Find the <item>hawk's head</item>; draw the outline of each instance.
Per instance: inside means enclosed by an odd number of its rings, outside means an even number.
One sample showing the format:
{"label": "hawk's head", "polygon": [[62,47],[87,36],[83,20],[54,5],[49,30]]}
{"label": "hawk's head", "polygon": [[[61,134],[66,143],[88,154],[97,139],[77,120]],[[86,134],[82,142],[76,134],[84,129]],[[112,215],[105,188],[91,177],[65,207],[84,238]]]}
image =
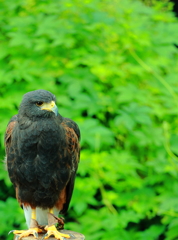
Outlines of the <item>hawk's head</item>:
{"label": "hawk's head", "polygon": [[23,97],[23,99],[20,105],[19,111],[19,115],[24,117],[33,118],[39,118],[45,117],[45,118],[53,116],[58,115],[58,110],[56,104],[55,105],[56,100],[55,96],[50,92],[45,90],[35,90],[37,91],[33,91],[26,93]]}

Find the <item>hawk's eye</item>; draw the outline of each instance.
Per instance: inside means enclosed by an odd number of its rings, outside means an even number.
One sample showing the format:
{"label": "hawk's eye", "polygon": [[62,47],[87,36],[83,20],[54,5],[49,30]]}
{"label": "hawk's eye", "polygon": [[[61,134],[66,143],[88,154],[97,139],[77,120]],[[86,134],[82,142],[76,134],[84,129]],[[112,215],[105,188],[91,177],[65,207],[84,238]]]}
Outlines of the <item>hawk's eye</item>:
{"label": "hawk's eye", "polygon": [[37,102],[36,103],[37,106],[42,106],[43,104],[43,102],[41,101],[39,101]]}

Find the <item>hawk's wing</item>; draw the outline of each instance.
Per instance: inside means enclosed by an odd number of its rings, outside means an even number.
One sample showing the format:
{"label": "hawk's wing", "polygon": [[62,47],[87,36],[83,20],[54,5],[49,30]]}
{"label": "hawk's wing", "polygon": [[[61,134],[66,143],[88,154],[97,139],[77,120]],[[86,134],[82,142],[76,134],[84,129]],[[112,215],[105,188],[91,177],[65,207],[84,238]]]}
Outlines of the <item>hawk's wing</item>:
{"label": "hawk's wing", "polygon": [[12,132],[17,121],[17,115],[14,115],[10,120],[7,126],[5,134],[5,143],[6,151],[8,151],[10,143],[11,143],[11,138]]}
{"label": "hawk's wing", "polygon": [[17,196],[18,192],[17,194],[17,188],[16,188],[14,172],[12,171],[11,170],[11,165],[12,167],[14,160],[15,162],[15,157],[10,160],[12,161],[8,161],[8,164],[7,161],[7,156],[9,152],[11,144],[12,134],[12,133],[17,122],[17,115],[14,115],[10,120],[7,126],[5,134],[5,145],[6,155],[5,160],[6,170],[8,167],[9,171],[8,169],[10,179],[13,184],[15,188],[16,193],[16,197],[18,200]]}
{"label": "hawk's wing", "polygon": [[65,213],[67,210],[72,196],[74,185],[76,173],[77,170],[80,157],[80,147],[79,143],[80,137],[80,131],[76,123],[70,119],[66,118],[63,118],[62,125],[64,128],[66,132],[66,136],[68,144],[67,148],[68,153],[71,155],[72,161],[72,166],[70,166],[71,170],[71,176],[69,181],[65,189],[65,202],[61,211],[61,213]]}
{"label": "hawk's wing", "polygon": [[[7,126],[5,134],[5,144],[6,156],[8,153],[11,145],[11,141],[12,133],[17,122],[17,115],[14,115],[10,120]],[[13,176],[9,173],[9,176],[11,180],[13,183],[14,184],[13,180]],[[5,163],[7,166],[7,156],[5,159]],[[8,163],[11,164],[13,163],[13,159],[12,162]],[[15,158],[14,159],[15,161]]]}

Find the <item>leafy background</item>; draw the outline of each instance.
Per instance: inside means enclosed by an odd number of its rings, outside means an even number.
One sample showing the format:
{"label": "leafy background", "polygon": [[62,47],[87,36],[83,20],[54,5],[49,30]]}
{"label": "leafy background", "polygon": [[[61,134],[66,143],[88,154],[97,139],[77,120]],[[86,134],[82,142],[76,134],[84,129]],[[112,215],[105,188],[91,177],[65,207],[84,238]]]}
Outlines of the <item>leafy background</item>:
{"label": "leafy background", "polygon": [[76,121],[80,127],[82,134],[81,146],[82,150],[80,165],[70,209],[66,217],[66,228],[83,233],[88,240],[146,240],[154,240],[158,239],[173,240],[178,238],[178,120],[177,114],[178,100],[178,55],[176,45],[178,41],[178,22],[172,11],[173,5],[170,1],[108,0],[59,0],[55,1],[45,0],[12,0],[6,1],[0,0],[0,134],[1,138],[0,153],[1,158],[0,171],[0,214],[1,218],[0,239],[9,240],[14,237],[6,235],[11,229],[26,228],[22,211],[14,198],[15,194],[3,165],[4,151],[3,139],[6,126],[11,116],[17,113],[18,107],[24,93],[37,89],[47,89],[56,95],[60,114]]}

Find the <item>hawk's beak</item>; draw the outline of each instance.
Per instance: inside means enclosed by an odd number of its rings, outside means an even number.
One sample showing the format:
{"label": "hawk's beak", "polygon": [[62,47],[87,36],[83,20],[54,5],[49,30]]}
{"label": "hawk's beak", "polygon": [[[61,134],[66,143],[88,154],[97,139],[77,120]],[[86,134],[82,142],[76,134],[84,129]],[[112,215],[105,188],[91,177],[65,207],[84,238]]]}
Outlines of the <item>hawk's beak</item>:
{"label": "hawk's beak", "polygon": [[54,112],[57,117],[58,111],[58,109],[54,101],[50,101],[52,102],[44,103],[43,104],[41,107],[41,110],[45,110]]}

